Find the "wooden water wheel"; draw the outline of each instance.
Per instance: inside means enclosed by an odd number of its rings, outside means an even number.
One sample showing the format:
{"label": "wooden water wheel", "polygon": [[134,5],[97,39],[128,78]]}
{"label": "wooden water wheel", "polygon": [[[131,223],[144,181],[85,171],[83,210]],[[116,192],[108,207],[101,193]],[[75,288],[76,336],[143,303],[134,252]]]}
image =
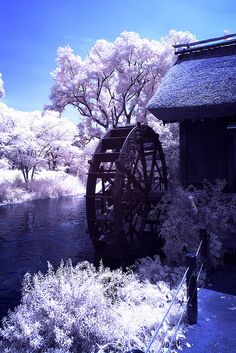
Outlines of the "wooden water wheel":
{"label": "wooden water wheel", "polygon": [[158,135],[149,126],[139,124],[135,126],[115,127],[107,133],[98,145],[91,160],[87,181],[86,206],[88,229],[91,239],[98,254],[104,256],[123,258],[136,258],[144,255],[148,255],[155,245],[158,238],[158,217],[156,211],[153,216],[153,210],[159,201],[167,186],[167,170],[163,151]]}

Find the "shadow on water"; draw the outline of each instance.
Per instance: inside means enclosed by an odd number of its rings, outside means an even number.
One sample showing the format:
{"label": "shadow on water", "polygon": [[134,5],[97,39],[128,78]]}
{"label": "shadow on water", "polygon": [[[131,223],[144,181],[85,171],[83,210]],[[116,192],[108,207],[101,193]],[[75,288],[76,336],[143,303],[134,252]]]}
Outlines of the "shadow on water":
{"label": "shadow on water", "polygon": [[7,314],[8,309],[12,309],[19,303],[21,287],[23,278],[26,272],[34,273],[40,271],[44,273],[47,271],[47,264],[48,260],[56,269],[60,263],[61,259],[66,260],[71,259],[73,264],[85,260],[94,262],[94,251],[86,230],[85,199],[82,197],[69,197],[61,199],[40,200],[11,205],[0,206],[0,314],[0,318]]}

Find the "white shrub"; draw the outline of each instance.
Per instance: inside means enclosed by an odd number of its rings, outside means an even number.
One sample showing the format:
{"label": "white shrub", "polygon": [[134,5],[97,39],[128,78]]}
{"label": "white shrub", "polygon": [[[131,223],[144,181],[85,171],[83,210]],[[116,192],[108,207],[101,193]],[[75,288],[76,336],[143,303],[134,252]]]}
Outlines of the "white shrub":
{"label": "white shrub", "polygon": [[34,179],[26,183],[18,171],[5,170],[1,170],[0,183],[0,203],[13,203],[25,201],[29,201],[35,199],[55,198],[59,198],[65,196],[69,196],[81,194],[85,193],[85,189],[83,185],[79,180],[79,178],[65,173],[61,171],[42,171],[37,174]]}
{"label": "white shrub", "polygon": [[25,183],[24,183],[20,174],[19,171],[15,170],[1,170],[0,177],[0,203],[15,203],[25,201],[30,199],[30,197],[25,187]]}
{"label": "white shrub", "polygon": [[72,195],[76,195],[84,193],[84,187],[79,181],[78,177],[66,174],[65,172],[60,171],[54,172],[56,171],[42,171],[36,178],[32,180],[28,183],[28,191],[34,194],[34,198],[40,199],[47,198],[59,198],[65,196]]}
{"label": "white shrub", "polygon": [[202,228],[206,229],[210,237],[210,257],[211,265],[215,266],[221,262],[223,255],[223,246],[225,241],[235,234],[236,226],[236,198],[231,196],[230,198],[222,191],[225,185],[223,182],[219,181],[214,185],[205,182],[203,189],[196,189],[192,187],[185,191],[181,186],[171,188],[164,196],[160,207],[161,215],[161,234],[165,240],[164,251],[167,257],[167,262],[176,265],[183,263],[186,252],[196,251],[200,242],[198,230]]}
{"label": "white shrub", "polygon": [[[74,267],[69,263],[60,266],[56,272],[50,265],[47,274],[43,275],[39,273],[31,277],[28,273],[25,277],[21,304],[3,320],[3,327],[0,331],[1,339],[0,347],[2,352],[30,352],[64,352],[101,352],[124,352],[133,347],[144,349],[152,336],[155,328],[162,319],[166,311],[173,294],[168,285],[163,282],[152,284],[147,280],[141,281],[137,272],[136,276],[131,270],[124,273],[120,269],[113,271],[101,265],[97,271],[93,265],[83,262]],[[182,292],[169,319],[160,330],[159,338],[169,335],[177,321],[177,311],[183,300],[184,293]],[[140,265],[147,268],[147,262]]]}

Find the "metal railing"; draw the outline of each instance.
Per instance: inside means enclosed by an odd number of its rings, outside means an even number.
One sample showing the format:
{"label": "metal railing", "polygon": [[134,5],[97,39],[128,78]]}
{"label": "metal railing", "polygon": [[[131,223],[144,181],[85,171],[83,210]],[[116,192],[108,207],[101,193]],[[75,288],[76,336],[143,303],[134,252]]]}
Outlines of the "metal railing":
{"label": "metal railing", "polygon": [[[181,308],[181,313],[177,322],[173,335],[169,339],[168,345],[168,349],[165,353],[171,353],[172,345],[177,336],[184,314],[188,315],[187,316],[187,320],[190,325],[197,323],[198,317],[198,294],[200,290],[204,286],[207,276],[208,269],[209,265],[209,238],[207,233],[205,229],[200,229],[199,234],[200,239],[200,243],[196,253],[190,253],[186,254],[186,269],[179,284],[177,288],[170,304],[163,318],[160,323],[157,327],[152,337],[144,352],[138,349],[133,349],[126,353],[149,353],[160,332],[160,330],[167,319],[173,305],[174,304],[179,293],[184,284],[186,283],[187,292],[187,296],[186,301]],[[160,353],[164,347],[163,345],[165,340],[166,336],[164,336],[159,343],[158,348],[155,347],[155,353]],[[199,280],[204,272],[205,273],[205,277],[201,284],[199,289]]]}

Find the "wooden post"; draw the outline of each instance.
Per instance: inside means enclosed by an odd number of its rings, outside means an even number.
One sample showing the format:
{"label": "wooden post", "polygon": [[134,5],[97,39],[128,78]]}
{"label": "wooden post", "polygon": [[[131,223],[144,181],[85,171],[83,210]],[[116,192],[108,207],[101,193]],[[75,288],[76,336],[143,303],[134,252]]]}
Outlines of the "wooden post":
{"label": "wooden post", "polygon": [[187,307],[187,316],[189,324],[197,324],[198,312],[197,290],[197,278],[196,274],[197,266],[197,259],[195,254],[187,254],[186,257],[186,265],[189,269],[187,273],[186,279],[187,287],[187,298],[188,302]]}

